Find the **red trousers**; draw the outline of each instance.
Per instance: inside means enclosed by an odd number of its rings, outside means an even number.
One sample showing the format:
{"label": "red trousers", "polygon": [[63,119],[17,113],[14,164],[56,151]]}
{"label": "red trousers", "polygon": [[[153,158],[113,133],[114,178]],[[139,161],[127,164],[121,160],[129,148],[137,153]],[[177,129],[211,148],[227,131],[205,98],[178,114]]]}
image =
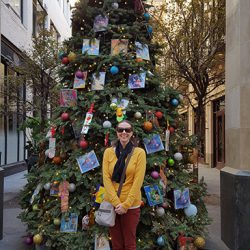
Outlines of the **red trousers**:
{"label": "red trousers", "polygon": [[110,233],[111,237],[112,246],[112,250],[136,250],[136,228],[139,222],[140,214],[140,208],[137,208],[133,209],[128,209],[127,213],[122,215],[118,215],[117,213],[116,217],[115,226],[109,228]]}

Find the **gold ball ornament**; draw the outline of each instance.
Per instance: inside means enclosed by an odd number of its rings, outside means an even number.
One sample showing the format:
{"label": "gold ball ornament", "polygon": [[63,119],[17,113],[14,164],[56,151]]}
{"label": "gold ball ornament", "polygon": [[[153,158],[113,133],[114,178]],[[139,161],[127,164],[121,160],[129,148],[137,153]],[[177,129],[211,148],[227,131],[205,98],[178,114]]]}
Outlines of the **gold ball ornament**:
{"label": "gold ball ornament", "polygon": [[200,237],[195,238],[194,243],[194,245],[198,248],[203,249],[205,246],[205,239],[204,238],[199,236]]}
{"label": "gold ball ornament", "polygon": [[74,52],[70,52],[68,55],[68,58],[70,62],[74,61],[76,58],[76,54]]}
{"label": "gold ball ornament", "polygon": [[33,236],[33,240],[34,244],[39,245],[42,243],[43,239],[42,235],[41,234],[37,234]]}

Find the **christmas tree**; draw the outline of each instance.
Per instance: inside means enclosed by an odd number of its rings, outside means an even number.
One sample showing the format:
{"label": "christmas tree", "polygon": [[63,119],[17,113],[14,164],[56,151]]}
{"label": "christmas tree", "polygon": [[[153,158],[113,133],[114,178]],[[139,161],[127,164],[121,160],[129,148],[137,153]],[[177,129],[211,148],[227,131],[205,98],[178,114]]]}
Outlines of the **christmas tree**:
{"label": "christmas tree", "polygon": [[148,10],[150,6],[140,0],[117,1],[113,0],[81,0],[76,5],[73,15],[73,27],[74,35],[65,44],[65,49],[59,56],[62,64],[59,74],[61,81],[59,88],[59,105],[53,119],[50,120],[48,129],[39,143],[40,147],[39,161],[27,175],[28,182],[21,194],[21,204],[23,211],[19,216],[27,225],[28,236],[25,243],[45,244],[49,249],[99,249],[94,243],[100,235],[109,239],[107,228],[97,225],[94,220],[95,212],[103,199],[102,172],[102,157],[104,151],[116,137],[115,128],[118,122],[127,119],[134,125],[134,138],[147,154],[147,171],[142,189],[141,216],[137,231],[137,249],[176,249],[179,244],[180,248],[195,239],[202,247],[205,228],[209,221],[203,198],[206,194],[205,183],[194,181],[190,166],[190,154],[195,144],[195,140],[187,135],[177,109],[182,100],[179,92],[167,86],[162,86],[156,67],[157,56],[160,51],[160,45],[154,41],[150,15]]}

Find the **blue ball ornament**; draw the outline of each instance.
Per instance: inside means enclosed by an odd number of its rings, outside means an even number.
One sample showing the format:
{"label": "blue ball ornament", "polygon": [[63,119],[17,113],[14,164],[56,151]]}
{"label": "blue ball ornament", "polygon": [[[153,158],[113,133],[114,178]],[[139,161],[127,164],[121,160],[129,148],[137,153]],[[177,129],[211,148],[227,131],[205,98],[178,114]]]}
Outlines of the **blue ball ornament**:
{"label": "blue ball ornament", "polygon": [[111,74],[115,75],[116,74],[119,72],[119,68],[116,66],[112,66],[110,69]]}
{"label": "blue ball ornament", "polygon": [[150,14],[147,12],[146,11],[143,15],[144,18],[147,22],[150,18]]}
{"label": "blue ball ornament", "polygon": [[152,34],[153,30],[152,26],[149,26],[148,25],[147,30],[149,34]]}
{"label": "blue ball ornament", "polygon": [[164,246],[165,245],[165,241],[163,237],[164,236],[159,236],[157,239],[157,244],[160,246]]}
{"label": "blue ball ornament", "polygon": [[174,107],[178,106],[179,102],[176,98],[172,98],[174,99],[170,99],[172,100],[170,101],[172,106],[176,106]]}
{"label": "blue ball ornament", "polygon": [[197,213],[197,207],[195,205],[191,204],[186,208],[185,207],[184,212],[187,217],[192,217],[196,215]]}
{"label": "blue ball ornament", "polygon": [[58,53],[58,58],[63,59],[66,55],[67,57],[67,54],[61,51],[61,52]]}

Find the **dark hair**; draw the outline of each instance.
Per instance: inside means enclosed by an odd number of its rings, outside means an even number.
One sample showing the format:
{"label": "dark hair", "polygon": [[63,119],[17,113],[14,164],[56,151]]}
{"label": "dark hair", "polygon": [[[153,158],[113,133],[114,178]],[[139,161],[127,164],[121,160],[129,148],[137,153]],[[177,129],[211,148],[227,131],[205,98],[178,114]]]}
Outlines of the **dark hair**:
{"label": "dark hair", "polygon": [[[132,142],[135,147],[138,146],[139,142],[138,144],[139,139],[135,136],[133,135],[130,139],[131,143]],[[133,126],[131,122],[127,120],[122,120],[124,121],[119,122],[116,127],[117,129],[119,125],[119,124],[124,123],[124,122],[129,124],[131,127],[133,132]],[[111,143],[111,146],[116,146],[119,140],[117,138],[115,141],[114,139]]]}
{"label": "dark hair", "polygon": [[119,124],[124,123],[128,123],[131,127],[133,131],[133,126],[131,122],[127,120],[122,120],[124,121],[119,122],[116,127],[117,129],[119,126]]}

